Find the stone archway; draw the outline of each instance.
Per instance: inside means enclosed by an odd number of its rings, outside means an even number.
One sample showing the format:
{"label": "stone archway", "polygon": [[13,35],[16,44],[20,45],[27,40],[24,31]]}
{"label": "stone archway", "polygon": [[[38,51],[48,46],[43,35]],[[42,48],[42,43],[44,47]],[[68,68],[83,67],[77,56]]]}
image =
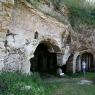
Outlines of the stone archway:
{"label": "stone archway", "polygon": [[82,63],[85,62],[86,64],[86,71],[94,71],[95,69],[93,68],[95,68],[93,60],[93,55],[92,54],[88,52],[86,52],[82,53],[82,54],[77,56],[76,63],[76,70],[77,72],[82,71]]}
{"label": "stone archway", "polygon": [[34,57],[30,59],[31,67],[30,69],[32,73],[33,72],[45,73],[52,74],[56,74],[57,66],[57,52],[61,51],[60,50],[59,47],[55,45],[50,43],[51,42],[46,41],[42,41],[37,47],[34,53]]}
{"label": "stone archway", "polygon": [[86,52],[82,54],[81,57],[81,65],[83,61],[86,63],[86,70],[89,71],[93,71],[94,67],[93,69],[94,65],[93,60],[93,55],[90,53]]}

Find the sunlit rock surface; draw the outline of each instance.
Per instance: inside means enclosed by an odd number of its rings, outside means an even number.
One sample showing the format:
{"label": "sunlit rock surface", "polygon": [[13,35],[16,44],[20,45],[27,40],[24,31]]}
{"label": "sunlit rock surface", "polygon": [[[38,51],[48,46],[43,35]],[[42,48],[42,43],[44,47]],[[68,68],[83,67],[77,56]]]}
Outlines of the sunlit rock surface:
{"label": "sunlit rock surface", "polygon": [[[63,50],[65,49],[62,49],[68,47],[66,46],[65,46],[64,42],[62,43],[63,39],[65,41],[67,38],[69,34],[70,30],[69,25],[65,25],[65,24],[60,22],[54,18],[51,17],[39,11],[32,7],[31,6],[30,4],[25,1],[22,2],[22,0],[17,0],[15,3],[14,0],[0,0],[0,70],[3,71],[19,71],[23,73],[30,73],[30,61],[29,61],[33,56],[34,58],[34,53],[37,47],[41,42],[46,41],[48,45],[49,43],[53,46],[60,48],[58,49],[51,47],[49,47],[49,51],[51,52],[60,53],[64,52]],[[68,48],[65,52],[63,59],[61,65],[66,64],[66,62],[70,54],[69,55],[70,48]],[[38,33],[38,37],[39,38],[35,39],[35,35],[36,31]],[[61,37],[64,36],[64,38]],[[66,33],[67,32],[69,33]]]}
{"label": "sunlit rock surface", "polygon": [[[25,0],[0,0],[0,71],[16,71],[24,73],[30,73],[31,64],[30,63],[30,59],[34,57],[35,50],[36,50],[40,43],[45,43],[48,47],[48,51],[52,53],[56,53],[57,57],[57,65],[62,67],[62,66],[66,65],[68,71],[68,69],[74,73],[76,72],[76,61],[78,56],[84,54],[82,53],[88,52],[92,54],[93,56],[93,60],[95,57],[95,27],[81,27],[76,31],[72,30],[72,28],[68,20],[67,13],[69,11],[65,11],[64,6],[62,7],[64,8],[60,9],[60,12],[56,11],[51,1],[49,4],[49,5],[42,2],[42,3],[39,7],[38,5],[39,10],[38,10],[33,6]],[[54,12],[53,13],[53,14],[50,13]]]}

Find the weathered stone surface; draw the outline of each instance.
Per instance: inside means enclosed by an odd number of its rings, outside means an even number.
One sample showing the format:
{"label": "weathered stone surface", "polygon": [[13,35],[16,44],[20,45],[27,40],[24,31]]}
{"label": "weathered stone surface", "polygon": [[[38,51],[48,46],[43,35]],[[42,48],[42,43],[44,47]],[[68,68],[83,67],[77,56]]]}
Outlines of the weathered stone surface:
{"label": "weathered stone surface", "polygon": [[14,4],[14,0],[0,0],[0,32],[3,31],[5,31],[7,29],[11,19],[11,16]]}
{"label": "weathered stone surface", "polygon": [[73,42],[72,43],[72,51],[74,52],[73,65],[73,71],[75,74],[76,70],[76,60],[78,56],[78,55],[82,55],[82,54],[87,52],[92,54],[93,56],[93,61],[94,63],[95,55],[94,57],[95,53],[95,27],[89,26],[91,27],[85,26],[86,27],[82,26],[84,27],[80,27],[80,29],[79,29],[71,35],[74,36],[72,38]]}
{"label": "weathered stone surface", "polygon": [[95,36],[94,38],[95,34],[95,28],[93,27],[82,27],[75,33],[74,31],[73,37],[73,41],[76,46],[76,47],[72,49],[78,50],[82,50],[91,49],[89,48],[95,49],[95,44],[94,46],[95,42]]}
{"label": "weathered stone surface", "polygon": [[[53,16],[46,15],[45,13],[52,13],[53,10],[54,12],[54,7],[51,2],[50,5],[50,6],[44,4],[44,3],[39,6],[40,10],[41,8],[43,12],[41,12],[34,8],[34,7],[24,0],[16,0],[14,3],[14,0],[0,0],[0,71],[18,71],[24,73],[30,73],[30,59],[34,57],[34,53],[37,47],[40,43],[44,42],[47,44],[49,53],[50,52],[54,52],[58,54],[57,58],[58,60],[58,55],[60,57],[57,65],[62,66],[67,64],[67,62],[71,62],[67,67],[73,69],[70,71],[76,72],[76,62],[77,56],[82,54],[84,52],[90,52],[94,57],[95,59],[95,27],[82,27],[77,31],[73,31],[71,26],[69,24],[64,24],[64,22],[59,22],[58,19],[53,18]],[[62,14],[55,12],[54,15],[54,17],[56,13],[60,17],[62,17]],[[69,61],[69,58],[71,55],[71,54],[75,55]],[[65,12],[64,8],[62,8],[61,11],[63,13]],[[36,39],[35,38],[35,33],[38,33],[38,35]],[[64,16],[67,16],[67,12],[66,15]],[[64,18],[64,19],[68,20],[65,18]]]}
{"label": "weathered stone surface", "polygon": [[[30,60],[34,55],[34,53],[36,49],[39,44],[40,43],[44,41],[45,42],[47,42],[47,46],[49,44],[51,44],[51,48],[49,45],[49,51],[52,52],[63,52],[67,46],[67,45],[63,43],[65,42],[69,34],[69,26],[57,21],[57,20],[51,17],[44,14],[45,13],[40,12],[29,5],[26,1],[18,0],[14,3],[14,0],[0,0],[0,7],[1,5],[0,12],[0,53],[2,53],[0,56],[0,71],[18,71],[24,73],[30,73]],[[61,65],[66,64],[66,62],[68,59],[70,51],[70,47],[68,51],[67,49],[65,53],[64,54],[64,58],[66,55],[66,59],[63,59],[63,63],[61,63]],[[38,34],[38,38],[34,40],[35,32],[39,33]],[[53,47],[57,47],[59,49],[57,49]],[[64,37],[61,36],[64,35]],[[54,48],[53,50],[51,49]]]}

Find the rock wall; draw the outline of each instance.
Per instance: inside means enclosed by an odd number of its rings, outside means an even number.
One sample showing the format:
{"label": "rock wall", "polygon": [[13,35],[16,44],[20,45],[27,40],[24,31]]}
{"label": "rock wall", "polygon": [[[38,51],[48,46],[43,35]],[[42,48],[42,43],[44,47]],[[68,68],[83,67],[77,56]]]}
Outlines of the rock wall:
{"label": "rock wall", "polygon": [[6,35],[6,30],[8,29],[10,21],[11,21],[11,16],[14,4],[14,0],[0,0],[0,72],[4,66],[4,58],[6,54],[5,53],[5,46],[4,46]]}
{"label": "rock wall", "polygon": [[[30,63],[29,61],[34,55],[35,50],[39,44],[40,43],[44,41],[45,42],[47,42],[47,44],[51,44],[51,47],[54,46],[59,48],[60,49],[56,50],[55,49],[52,51],[50,47],[50,52],[59,52],[61,53],[64,52],[66,47],[68,47],[66,43],[65,43],[69,34],[70,30],[69,25],[66,25],[49,16],[44,14],[45,13],[40,12],[27,3],[26,0],[24,3],[24,0],[15,0],[15,3],[14,0],[0,0],[0,4],[1,8],[0,15],[1,20],[0,21],[0,71],[18,71],[24,73],[30,73]],[[66,55],[66,59],[64,58],[62,63],[60,64],[66,64],[66,61],[68,59],[70,51],[70,46],[68,49],[63,55],[65,54]],[[35,38],[36,32],[37,34],[37,38]],[[63,63],[64,61],[65,63]]]}
{"label": "rock wall", "polygon": [[[57,61],[58,61],[57,65],[62,66],[67,64],[67,70],[72,71],[72,69],[75,74],[76,70],[76,60],[78,55],[82,55],[83,53],[88,52],[92,54],[94,58],[94,63],[95,61],[95,27],[81,26],[80,28],[76,29],[73,31],[67,19],[63,16],[64,12],[64,11],[61,10],[61,13],[55,10],[54,9],[54,7],[52,3],[50,3],[50,6],[46,4],[45,6],[44,3],[39,6],[39,9],[42,11],[39,11],[36,9],[30,4],[24,0],[0,0],[0,71],[15,71],[25,73],[30,73],[30,60],[33,56],[34,58],[34,53],[38,45],[43,42],[47,44],[49,51],[49,52],[53,52],[57,53]],[[54,11],[54,13],[51,17],[50,14]],[[56,17],[57,15],[59,19],[55,19]],[[65,21],[64,23],[64,19],[66,19]],[[60,21],[61,19],[61,23]]]}
{"label": "rock wall", "polygon": [[72,35],[72,41],[73,39],[72,44],[72,50],[74,54],[73,63],[73,72],[76,72],[76,69],[75,71],[76,67],[76,60],[79,54],[81,57],[82,54],[87,52],[92,54],[93,56],[93,60],[94,58],[93,62],[95,62],[95,27],[93,26],[83,26],[81,27],[79,28],[81,29],[77,29],[76,32],[75,31]]}

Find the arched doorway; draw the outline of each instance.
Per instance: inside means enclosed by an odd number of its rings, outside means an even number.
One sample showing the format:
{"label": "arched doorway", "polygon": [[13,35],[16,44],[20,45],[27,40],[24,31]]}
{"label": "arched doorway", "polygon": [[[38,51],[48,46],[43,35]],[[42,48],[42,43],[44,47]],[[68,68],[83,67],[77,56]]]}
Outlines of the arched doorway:
{"label": "arched doorway", "polygon": [[93,55],[90,53],[87,52],[82,54],[81,63],[82,64],[83,60],[86,64],[86,71],[93,71],[94,64],[93,63]]}
{"label": "arched doorway", "polygon": [[90,53],[86,52],[82,54],[77,57],[76,62],[76,70],[77,72],[82,71],[82,63],[85,62],[86,64],[86,71],[93,71],[94,69],[93,55]]}
{"label": "arched doorway", "polygon": [[30,59],[31,67],[31,71],[34,72],[38,72],[42,74],[45,73],[52,74],[56,74],[57,64],[57,55],[55,51],[54,53],[54,49],[57,47],[51,47],[54,45],[50,46],[52,45],[45,43],[47,42],[43,42],[39,44],[36,49],[34,53],[34,58],[32,58]]}

